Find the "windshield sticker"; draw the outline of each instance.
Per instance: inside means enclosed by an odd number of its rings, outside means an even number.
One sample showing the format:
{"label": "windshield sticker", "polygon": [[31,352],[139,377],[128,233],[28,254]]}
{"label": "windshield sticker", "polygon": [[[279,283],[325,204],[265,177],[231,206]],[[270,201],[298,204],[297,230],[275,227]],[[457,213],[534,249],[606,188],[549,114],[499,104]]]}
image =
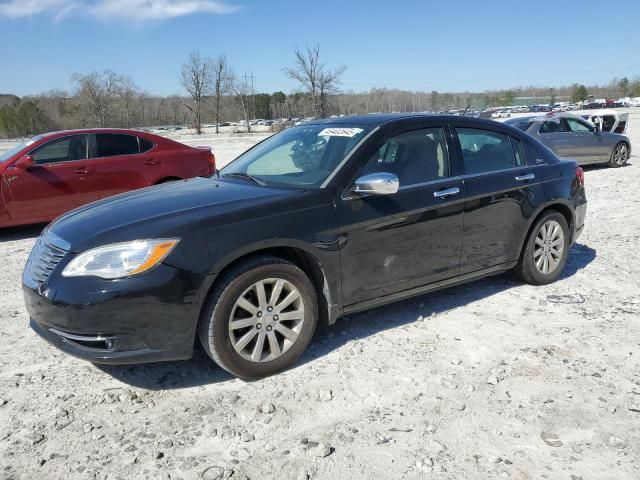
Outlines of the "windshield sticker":
{"label": "windshield sticker", "polygon": [[330,136],[349,137],[353,137],[362,132],[364,130],[361,128],[327,128],[323,130],[317,135],[322,136]]}

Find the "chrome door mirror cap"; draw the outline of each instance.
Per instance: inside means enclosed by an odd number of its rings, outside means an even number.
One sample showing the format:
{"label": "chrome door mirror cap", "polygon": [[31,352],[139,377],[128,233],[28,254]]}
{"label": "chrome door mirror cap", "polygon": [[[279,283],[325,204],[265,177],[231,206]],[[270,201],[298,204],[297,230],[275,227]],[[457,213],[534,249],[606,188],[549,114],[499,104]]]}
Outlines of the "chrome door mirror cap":
{"label": "chrome door mirror cap", "polygon": [[359,194],[368,195],[390,195],[398,192],[400,185],[397,175],[390,173],[380,172],[366,175],[359,177],[355,182],[354,192]]}

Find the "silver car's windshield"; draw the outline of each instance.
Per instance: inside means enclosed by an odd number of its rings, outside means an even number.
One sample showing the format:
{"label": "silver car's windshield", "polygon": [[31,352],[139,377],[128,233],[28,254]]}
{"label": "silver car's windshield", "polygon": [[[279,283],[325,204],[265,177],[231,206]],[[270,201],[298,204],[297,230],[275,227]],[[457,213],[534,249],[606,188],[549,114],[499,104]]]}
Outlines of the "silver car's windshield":
{"label": "silver car's windshield", "polygon": [[323,182],[337,167],[340,163],[367,134],[371,130],[371,126],[339,125],[303,125],[290,128],[267,139],[239,157],[219,172],[222,177],[248,179],[260,184],[280,184],[301,187],[319,187]]}

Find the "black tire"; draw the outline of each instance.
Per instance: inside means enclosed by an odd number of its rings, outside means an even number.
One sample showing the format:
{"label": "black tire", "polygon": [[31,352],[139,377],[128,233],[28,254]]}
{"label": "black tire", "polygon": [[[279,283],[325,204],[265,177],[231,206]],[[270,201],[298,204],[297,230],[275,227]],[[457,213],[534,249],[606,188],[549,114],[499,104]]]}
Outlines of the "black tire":
{"label": "black tire", "polygon": [[[625,142],[619,142],[612,151],[608,164],[610,167],[615,168],[621,167],[626,165],[629,159],[629,145]],[[619,154],[623,155],[622,160],[617,160],[617,155],[620,149],[625,151]]]}
{"label": "black tire", "polygon": [[[224,276],[210,294],[199,322],[198,331],[199,338],[206,352],[220,367],[241,378],[261,378],[281,371],[291,366],[305,350],[313,336],[318,319],[318,301],[314,287],[305,273],[295,265],[281,258],[268,256],[261,256],[250,259],[234,268]],[[258,281],[272,278],[281,278],[291,283],[299,292],[304,303],[304,320],[297,338],[287,351],[274,360],[256,362],[246,359],[235,350],[230,337],[229,324],[235,303],[244,292]]]}
{"label": "black tire", "polygon": [[[559,278],[563,271],[567,261],[570,244],[570,234],[566,219],[562,214],[554,210],[550,210],[542,215],[535,223],[526,240],[518,263],[514,270],[517,276],[522,280],[533,285],[542,285],[551,283],[555,281]],[[536,239],[543,225],[550,221],[555,221],[560,225],[563,234],[564,244],[560,259],[554,270],[546,274],[540,271],[536,266],[534,255],[536,248]]]}

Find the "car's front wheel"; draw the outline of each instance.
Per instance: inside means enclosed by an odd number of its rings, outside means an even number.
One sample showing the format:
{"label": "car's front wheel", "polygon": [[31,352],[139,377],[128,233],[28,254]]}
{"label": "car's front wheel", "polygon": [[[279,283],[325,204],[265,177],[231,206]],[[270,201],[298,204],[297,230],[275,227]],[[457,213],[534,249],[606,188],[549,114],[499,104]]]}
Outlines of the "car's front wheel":
{"label": "car's front wheel", "polygon": [[532,229],[527,239],[519,261],[515,269],[516,275],[528,283],[536,285],[542,285],[550,283],[558,279],[564,269],[567,261],[570,244],[570,234],[566,219],[562,214],[556,211],[549,211],[539,218]]}
{"label": "car's front wheel", "polygon": [[614,167],[620,167],[626,165],[628,161],[629,157],[629,149],[628,145],[624,142],[619,142],[614,148],[611,154],[609,162],[609,166]]}
{"label": "car's front wheel", "polygon": [[252,259],[239,265],[226,275],[212,292],[199,324],[199,338],[208,355],[220,366],[234,375],[244,378],[263,377],[285,369],[294,363],[306,348],[314,332],[318,316],[318,302],[314,287],[304,272],[294,264],[276,257],[264,256]]}

